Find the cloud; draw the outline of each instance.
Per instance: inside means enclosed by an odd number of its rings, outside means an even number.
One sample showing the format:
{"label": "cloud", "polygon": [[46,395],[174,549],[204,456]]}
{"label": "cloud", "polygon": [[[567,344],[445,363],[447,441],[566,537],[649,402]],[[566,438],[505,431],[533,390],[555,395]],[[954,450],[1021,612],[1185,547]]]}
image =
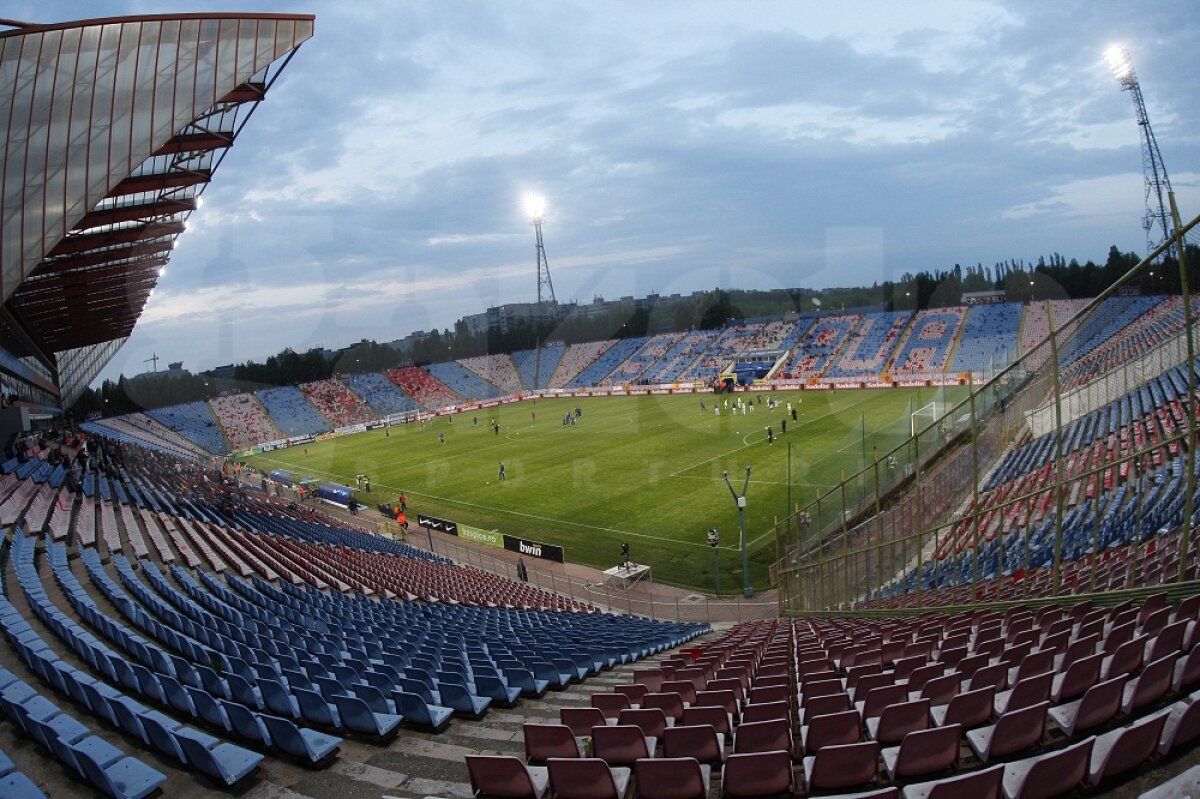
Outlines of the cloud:
{"label": "cloud", "polygon": [[428,245],[434,247],[449,245],[488,243],[511,240],[517,238],[524,238],[514,233],[490,233],[464,234],[460,233],[431,237],[426,240]]}
{"label": "cloud", "polygon": [[[152,349],[195,366],[263,357],[285,346],[340,346],[364,336],[387,340],[533,295],[532,233],[518,200],[531,187],[549,196],[545,241],[559,299],[733,286],[777,287],[867,284],[906,272],[1060,252],[1069,257],[1102,259],[1112,243],[1135,252],[1144,246],[1139,141],[1131,104],[1099,61],[1104,45],[1123,36],[1134,55],[1150,115],[1185,215],[1199,206],[1200,116],[1190,78],[1200,66],[1193,44],[1200,30],[1193,0],[1079,3],[866,0],[847,6],[784,2],[558,3],[447,4],[433,0],[363,4],[313,0],[317,35],[298,52],[229,152],[121,359],[135,370]],[[13,0],[5,16],[68,20],[81,14],[77,3]],[[94,15],[194,10],[182,0],[137,3],[105,0],[87,6]],[[210,7],[243,10],[244,2],[217,0]],[[278,2],[255,0],[260,10],[290,10]]]}
{"label": "cloud", "polygon": [[1093,218],[1101,216],[1115,219],[1137,213],[1141,204],[1136,200],[1143,176],[1135,172],[1074,181],[1063,185],[1053,187],[1049,196],[1006,209],[1002,215],[1004,219],[1023,220],[1042,215],[1055,215],[1079,218]]}

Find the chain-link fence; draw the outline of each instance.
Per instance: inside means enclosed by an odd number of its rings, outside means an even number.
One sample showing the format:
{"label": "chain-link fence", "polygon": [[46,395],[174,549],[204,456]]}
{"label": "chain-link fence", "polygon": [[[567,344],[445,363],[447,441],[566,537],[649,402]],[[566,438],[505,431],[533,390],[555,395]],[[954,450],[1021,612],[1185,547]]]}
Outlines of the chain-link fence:
{"label": "chain-link fence", "polygon": [[1022,313],[1020,357],[997,374],[972,373],[966,398],[931,415],[913,414],[914,435],[891,452],[875,453],[868,465],[776,526],[780,612],[963,605],[983,601],[1083,593],[1193,580],[1196,464],[1190,443],[1196,441],[1196,375],[1197,332],[1189,285],[1195,285],[1199,263],[1188,264],[1185,253],[1168,264],[1179,273],[1177,294],[1154,294],[1153,269],[1163,270],[1159,248],[1092,301],[1035,298]]}

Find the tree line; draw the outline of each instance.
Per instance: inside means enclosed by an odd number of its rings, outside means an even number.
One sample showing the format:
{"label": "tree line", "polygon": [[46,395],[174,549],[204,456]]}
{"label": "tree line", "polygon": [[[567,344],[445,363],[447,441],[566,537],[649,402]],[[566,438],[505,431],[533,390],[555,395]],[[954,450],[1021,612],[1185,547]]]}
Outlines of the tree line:
{"label": "tree line", "polygon": [[[412,364],[419,365],[497,353],[510,353],[556,343],[567,345],[613,338],[641,337],[663,332],[721,328],[727,321],[841,310],[913,310],[960,305],[964,292],[1003,291],[1007,302],[1094,297],[1138,264],[1140,256],[1112,247],[1104,264],[1067,259],[1058,253],[1028,263],[1021,259],[940,270],[911,273],[867,287],[821,289],[733,290],[716,289],[684,297],[661,297],[632,305],[610,306],[594,314],[586,305],[561,319],[513,323],[506,332],[497,329],[471,334],[461,319],[452,329],[434,330],[405,350],[366,339],[332,354],[317,347],[301,353],[288,348],[259,362],[249,360],[235,365],[232,377],[217,377],[212,373],[170,375],[166,373],[103,381],[100,386],[86,389],[69,412],[77,420],[95,412],[108,416],[209,399],[216,396],[330,378],[335,375],[374,372]],[[1139,277],[1136,287],[1145,294],[1181,294],[1180,269],[1169,260]],[[1200,286],[1200,248],[1188,245],[1189,287]]]}

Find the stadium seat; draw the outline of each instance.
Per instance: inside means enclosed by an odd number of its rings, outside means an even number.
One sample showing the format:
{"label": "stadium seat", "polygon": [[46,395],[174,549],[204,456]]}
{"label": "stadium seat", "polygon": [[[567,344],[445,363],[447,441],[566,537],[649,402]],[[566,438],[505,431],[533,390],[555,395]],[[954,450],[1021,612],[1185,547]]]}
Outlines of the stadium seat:
{"label": "stadium seat", "polygon": [[425,701],[420,695],[400,690],[392,692],[392,697],[397,713],[403,717],[404,723],[437,733],[445,729],[453,713],[451,708],[446,707]]}
{"label": "stadium seat", "polygon": [[1003,757],[1029,748],[1041,741],[1045,733],[1046,716],[1050,706],[1048,701],[1027,707],[1010,711],[999,717],[995,724],[966,732],[968,743],[981,762],[986,763],[993,757]]}
{"label": "stadium seat", "polygon": [[1091,754],[1088,772],[1088,784],[1098,787],[1104,780],[1124,773],[1138,767],[1156,752],[1169,713],[1159,712],[1126,727],[1116,729],[1096,737]]}
{"label": "stadium seat", "polygon": [[165,775],[147,766],[138,759],[131,757],[124,757],[107,760],[99,760],[93,750],[87,746],[87,740],[70,747],[85,778],[94,786],[110,796],[132,799],[141,799],[156,790],[166,779]]}
{"label": "stadium seat", "polygon": [[570,728],[576,737],[585,737],[590,735],[593,727],[615,723],[609,720],[600,709],[592,707],[565,707],[559,709],[560,723]]}
{"label": "stadium seat", "polygon": [[644,735],[640,728],[632,725],[605,725],[594,726],[590,731],[593,757],[602,759],[610,766],[622,766],[631,765],[640,758],[652,758],[658,745],[656,738]]}
{"label": "stadium seat", "polygon": [[1078,700],[1051,708],[1048,712],[1050,717],[1067,737],[1074,737],[1077,732],[1090,730],[1109,721],[1119,712],[1125,684],[1125,676],[1120,676],[1094,685]]}
{"label": "stadium seat", "polygon": [[45,795],[30,778],[20,772],[10,772],[0,777],[0,796],[11,797],[11,799],[46,799]]}
{"label": "stadium seat", "polygon": [[557,799],[624,799],[630,783],[631,769],[623,767],[611,767],[600,758],[550,758],[547,762],[550,792]]}
{"label": "stadium seat", "polygon": [[880,748],[877,741],[850,744],[825,746],[814,755],[803,758],[806,790],[810,792],[844,789],[867,784],[876,780]]}
{"label": "stadium seat", "polygon": [[781,750],[763,752],[732,754],[726,760],[722,774],[722,797],[742,799],[756,799],[763,797],[792,796],[795,791],[793,766],[789,754]]}
{"label": "stadium seat", "polygon": [[660,709],[648,708],[623,709],[617,719],[617,725],[633,725],[641,729],[644,735],[661,741],[664,733],[669,724],[667,717]]}
{"label": "stadium seat", "polygon": [[891,782],[927,776],[948,770],[957,763],[963,728],[956,724],[907,733],[898,747],[890,747],[882,750],[882,757]]}
{"label": "stadium seat", "polygon": [[546,767],[528,766],[517,757],[494,755],[465,755],[471,789],[475,795],[496,796],[533,799],[543,799],[547,794],[549,786],[549,775]]}
{"label": "stadium seat", "polygon": [[[867,730],[870,736],[881,744],[897,743],[910,733],[917,730],[924,730],[929,726],[930,710],[929,700],[923,699],[907,702],[901,702],[889,705],[883,709],[879,716],[866,719]],[[991,697],[990,692],[987,697],[987,709],[989,716],[991,709]]]}
{"label": "stadium seat", "polygon": [[632,704],[629,698],[623,694],[615,693],[593,693],[590,698],[590,705],[600,709],[608,719],[616,719],[621,711],[632,708]]}
{"label": "stadium seat", "polygon": [[[1016,682],[1010,690],[995,694],[993,702],[994,713],[998,716],[1010,710],[1014,710],[1049,700],[1054,675],[1051,670],[1046,672],[1022,678]],[[935,714],[935,724],[938,718]]]}
{"label": "stadium seat", "polygon": [[542,765],[551,758],[582,758],[583,753],[574,734],[566,725],[526,723],[522,727],[526,761],[531,764]]}
{"label": "stadium seat", "polygon": [[635,762],[634,771],[637,788],[637,796],[641,799],[707,799],[710,785],[711,769],[694,758],[644,758]]}
{"label": "stadium seat", "polygon": [[939,726],[958,724],[967,730],[986,723],[992,717],[995,690],[992,686],[982,688],[961,693],[953,697],[947,705],[931,708],[930,713],[934,723]]}
{"label": "stadium seat", "polygon": [[[861,737],[862,719],[857,709],[837,713],[815,716],[799,729],[804,754],[814,754],[824,746],[857,743]],[[743,724],[738,731],[738,735],[742,736],[750,724]],[[768,721],[757,724],[773,724]],[[761,751],[761,749],[745,750],[746,751]],[[738,751],[736,742],[734,751]]]}
{"label": "stadium seat", "polygon": [[903,799],[962,799],[967,796],[976,799],[1003,799],[1003,780],[1006,769],[1002,764],[959,776],[908,785],[903,789]]}
{"label": "stadium seat", "polygon": [[733,728],[732,715],[725,707],[716,705],[696,705],[685,708],[681,722],[683,726],[702,724],[710,725],[726,740],[732,740]]}
{"label": "stadium seat", "polygon": [[674,723],[681,723],[684,707],[682,698],[678,693],[656,692],[649,692],[642,697],[641,708],[659,709]]}
{"label": "stadium seat", "polygon": [[778,750],[787,751],[790,756],[795,756],[790,724],[787,719],[776,719],[759,722],[744,722],[735,730],[733,753],[749,753]]}
{"label": "stadium seat", "polygon": [[259,717],[270,735],[270,743],[275,747],[310,764],[317,764],[334,755],[343,739],[313,730],[296,726],[291,720],[268,715],[263,715]]}
{"label": "stadium seat", "polygon": [[262,755],[228,743],[221,743],[211,749],[192,736],[180,735],[177,740],[183,751],[189,765],[193,766],[218,783],[225,786],[233,786],[253,771],[264,758]]}
{"label": "stadium seat", "polygon": [[341,721],[348,730],[385,738],[394,733],[403,719],[399,715],[374,711],[361,699],[342,694],[334,694],[332,699]]}
{"label": "stadium seat", "polygon": [[664,735],[663,744],[663,757],[672,758],[693,757],[702,764],[710,765],[715,769],[719,769],[724,760],[724,735],[717,732],[710,723],[696,725],[678,725],[667,729]]}
{"label": "stadium seat", "polygon": [[439,695],[443,705],[450,708],[456,713],[474,719],[482,718],[492,702],[492,698],[478,696],[472,693],[464,686],[448,683],[439,685]]}
{"label": "stadium seat", "polygon": [[515,705],[521,693],[521,689],[507,686],[498,676],[476,673],[474,683],[476,692],[480,697],[489,698],[495,704],[501,707],[511,707]]}
{"label": "stadium seat", "polygon": [[1095,738],[1088,738],[1080,742],[1048,754],[1009,763],[1004,767],[1003,788],[1006,799],[1022,799],[1027,795],[1043,797],[1056,796],[1070,792],[1083,782],[1088,773],[1089,762]]}

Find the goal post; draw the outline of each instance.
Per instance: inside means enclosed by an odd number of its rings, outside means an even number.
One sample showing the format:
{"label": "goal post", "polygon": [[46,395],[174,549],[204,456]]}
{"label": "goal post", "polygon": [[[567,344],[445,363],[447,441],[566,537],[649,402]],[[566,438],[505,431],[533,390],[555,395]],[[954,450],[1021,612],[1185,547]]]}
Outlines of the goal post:
{"label": "goal post", "polygon": [[915,438],[922,432],[936,425],[946,413],[946,403],[941,400],[934,400],[911,413],[911,435]]}

